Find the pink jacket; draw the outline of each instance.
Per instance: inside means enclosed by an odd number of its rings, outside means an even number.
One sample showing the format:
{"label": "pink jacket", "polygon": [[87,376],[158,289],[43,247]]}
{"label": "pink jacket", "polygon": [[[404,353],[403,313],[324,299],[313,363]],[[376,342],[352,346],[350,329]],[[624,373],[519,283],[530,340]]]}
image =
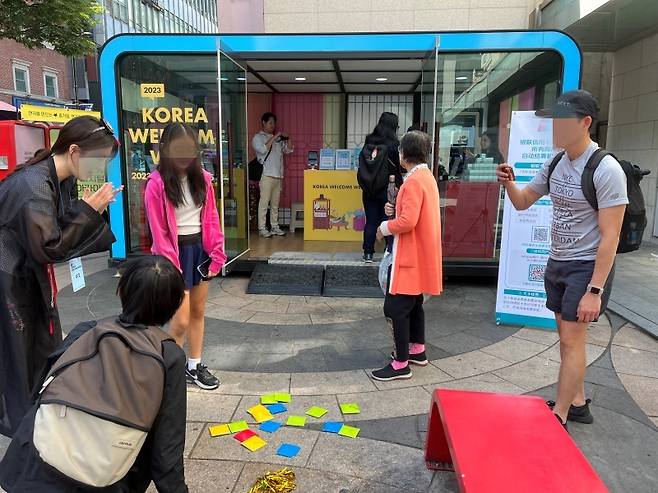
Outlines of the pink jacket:
{"label": "pink jacket", "polygon": [[[151,253],[161,255],[168,259],[180,270],[177,226],[175,212],[175,206],[167,199],[162,178],[158,171],[154,171],[149,176],[145,190],[144,203],[152,238]],[[202,244],[204,251],[211,257],[210,271],[218,273],[227,260],[224,248],[224,236],[221,229],[218,212],[214,198],[215,194],[212,182],[212,175],[204,170],[204,177],[206,184],[206,200],[201,212],[201,226]]]}

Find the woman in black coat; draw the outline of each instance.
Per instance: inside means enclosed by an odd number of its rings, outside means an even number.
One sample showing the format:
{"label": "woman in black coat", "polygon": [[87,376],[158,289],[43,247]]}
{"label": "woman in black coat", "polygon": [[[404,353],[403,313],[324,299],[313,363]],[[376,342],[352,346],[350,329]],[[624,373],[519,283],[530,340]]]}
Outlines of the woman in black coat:
{"label": "woman in black coat", "polygon": [[71,185],[75,179],[87,179],[104,171],[108,160],[116,154],[119,145],[107,123],[90,116],[82,116],[69,121],[61,130],[52,150],[44,150],[0,183],[0,295],[5,301],[3,320],[9,320],[0,327],[0,434],[12,435],[28,407],[30,390],[46,363],[48,355],[60,344],[62,337],[56,302],[57,292],[53,264],[91,253],[108,250],[115,238],[101,215],[120,190],[107,183],[93,194],[87,191],[81,201],[74,196],[75,187]]}
{"label": "woman in black coat", "polygon": [[[399,144],[397,133],[399,126],[398,116],[390,112],[382,112],[378,122],[371,134],[366,136],[363,154],[370,154],[375,147],[384,146],[387,152],[386,160],[381,160],[387,168],[386,174],[396,176],[396,187],[400,187],[402,183],[398,148]],[[362,197],[366,218],[363,247],[364,253],[364,262],[372,263],[375,250],[376,232],[381,222],[388,219],[384,211],[387,200],[387,181],[381,190],[370,191],[364,188]],[[369,170],[374,180],[379,173],[379,170]],[[367,155],[369,161],[373,161],[372,155]]]}

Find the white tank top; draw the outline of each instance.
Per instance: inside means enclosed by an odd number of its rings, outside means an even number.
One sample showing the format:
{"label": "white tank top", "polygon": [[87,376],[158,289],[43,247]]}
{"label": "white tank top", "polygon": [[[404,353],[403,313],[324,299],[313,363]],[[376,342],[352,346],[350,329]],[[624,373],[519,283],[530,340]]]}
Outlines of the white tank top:
{"label": "white tank top", "polygon": [[180,178],[183,195],[183,204],[175,208],[175,213],[179,236],[197,234],[201,232],[201,212],[202,206],[197,207],[193,200],[187,176]]}

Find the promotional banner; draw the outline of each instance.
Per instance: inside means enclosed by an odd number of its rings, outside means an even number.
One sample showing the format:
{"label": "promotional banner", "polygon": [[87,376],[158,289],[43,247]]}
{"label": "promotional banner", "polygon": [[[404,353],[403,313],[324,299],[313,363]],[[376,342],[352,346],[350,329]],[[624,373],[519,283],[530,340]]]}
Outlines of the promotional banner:
{"label": "promotional banner", "polygon": [[[542,198],[527,211],[517,211],[506,194],[504,206],[496,308],[496,324],[524,325],[552,329],[556,328],[554,314],[545,307],[544,273],[549,254],[550,244],[550,231],[552,216],[552,203],[548,196]],[[518,187],[523,187],[527,185],[547,160],[553,156],[552,132],[552,120],[537,118],[532,111],[514,111],[512,115],[508,159],[508,163],[513,166]]]}
{"label": "promotional banner", "polygon": [[351,241],[358,242],[363,240],[363,232],[365,228],[365,214],[362,201],[362,192],[357,181],[356,171],[340,171],[306,170],[304,174],[304,241]]}

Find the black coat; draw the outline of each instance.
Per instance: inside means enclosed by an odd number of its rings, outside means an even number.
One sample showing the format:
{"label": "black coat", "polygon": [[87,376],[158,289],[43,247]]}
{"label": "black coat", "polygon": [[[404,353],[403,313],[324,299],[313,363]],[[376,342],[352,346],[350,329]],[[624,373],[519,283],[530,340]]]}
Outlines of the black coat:
{"label": "black coat", "polygon": [[[165,385],[160,409],[151,429],[134,465],[122,480],[109,487],[103,488],[84,487],[65,478],[40,460],[32,442],[37,404],[34,404],[20,424],[0,466],[0,486],[9,493],[133,493],[144,492],[153,480],[159,493],[184,493],[188,491],[185,481],[183,460],[186,420],[186,388],[185,371],[186,357],[181,348],[173,341],[165,341],[162,346],[165,369]],[[88,330],[96,326],[95,321],[81,323],[75,327],[57,350],[51,355],[38,382],[40,386],[51,367],[69,346]],[[35,393],[34,400],[39,397]]]}
{"label": "black coat", "polygon": [[91,253],[108,250],[115,238],[100,214],[83,201],[74,197],[74,189],[68,181],[59,183],[53,159],[48,159],[15,172],[0,183],[0,296],[5,302],[0,308],[4,313],[0,318],[0,403],[6,403],[0,406],[0,433],[10,437],[29,406],[29,393],[36,378],[41,372],[48,356],[61,343],[61,330],[56,303],[55,279],[52,264]]}

